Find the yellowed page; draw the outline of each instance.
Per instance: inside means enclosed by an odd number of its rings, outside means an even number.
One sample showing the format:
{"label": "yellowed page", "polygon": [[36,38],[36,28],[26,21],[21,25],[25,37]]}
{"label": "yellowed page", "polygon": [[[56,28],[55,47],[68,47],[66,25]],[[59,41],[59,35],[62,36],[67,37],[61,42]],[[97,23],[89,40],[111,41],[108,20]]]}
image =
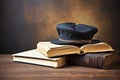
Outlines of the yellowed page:
{"label": "yellowed page", "polygon": [[114,51],[114,49],[108,44],[104,42],[99,42],[101,43],[92,44],[88,44],[81,47],[81,49],[84,53],[97,52],[103,52],[110,51]]}

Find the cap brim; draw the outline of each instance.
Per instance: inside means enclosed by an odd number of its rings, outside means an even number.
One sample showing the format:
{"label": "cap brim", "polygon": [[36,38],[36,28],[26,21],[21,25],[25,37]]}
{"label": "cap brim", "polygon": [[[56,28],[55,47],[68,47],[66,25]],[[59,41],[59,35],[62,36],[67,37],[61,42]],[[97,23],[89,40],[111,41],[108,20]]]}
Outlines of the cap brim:
{"label": "cap brim", "polygon": [[[50,41],[50,42],[54,44],[65,45],[82,45],[90,43],[88,42],[67,42],[61,41],[58,39],[54,39]],[[93,39],[91,42],[91,44],[97,43],[101,41]]]}

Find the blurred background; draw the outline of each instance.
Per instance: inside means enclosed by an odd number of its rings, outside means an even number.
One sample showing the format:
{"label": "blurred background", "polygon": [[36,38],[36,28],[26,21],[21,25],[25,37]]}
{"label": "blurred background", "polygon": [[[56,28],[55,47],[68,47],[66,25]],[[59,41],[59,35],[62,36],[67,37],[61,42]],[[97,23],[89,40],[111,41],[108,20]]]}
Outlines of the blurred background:
{"label": "blurred background", "polygon": [[96,39],[100,39],[98,40],[104,41],[110,44],[114,48],[117,50],[120,50],[120,25],[119,21],[120,11],[120,4],[119,6],[120,1],[118,0],[1,0],[0,3],[0,53],[14,53],[32,49],[36,48],[36,44],[40,41],[48,41],[54,38],[55,38],[59,37],[56,31],[56,25],[63,22],[72,22],[86,24],[90,25],[95,26],[99,29],[98,33],[93,37]]}

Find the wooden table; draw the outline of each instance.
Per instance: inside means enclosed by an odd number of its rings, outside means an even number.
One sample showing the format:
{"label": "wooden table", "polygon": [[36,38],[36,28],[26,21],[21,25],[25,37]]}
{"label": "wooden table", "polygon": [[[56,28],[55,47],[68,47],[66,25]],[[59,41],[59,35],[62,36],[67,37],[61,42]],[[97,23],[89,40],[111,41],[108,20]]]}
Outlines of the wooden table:
{"label": "wooden table", "polygon": [[116,67],[112,69],[105,70],[101,69],[90,68],[78,66],[66,66],[62,68],[57,69],[48,67],[33,65],[21,63],[14,62],[10,61],[12,60],[12,58],[11,54],[0,54],[0,80],[102,80],[100,79],[105,80],[120,80],[120,67],[119,65]]}

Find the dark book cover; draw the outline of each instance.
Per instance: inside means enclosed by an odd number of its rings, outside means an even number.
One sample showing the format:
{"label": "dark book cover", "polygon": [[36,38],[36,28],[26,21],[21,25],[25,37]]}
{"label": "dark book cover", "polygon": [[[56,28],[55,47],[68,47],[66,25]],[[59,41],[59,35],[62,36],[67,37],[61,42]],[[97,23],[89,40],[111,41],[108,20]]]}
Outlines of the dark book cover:
{"label": "dark book cover", "polygon": [[84,66],[88,67],[101,68],[105,69],[109,68],[115,63],[120,60],[119,52],[105,52],[103,53],[93,53],[81,55],[73,54],[75,55],[69,55],[68,60],[68,64],[73,65]]}

